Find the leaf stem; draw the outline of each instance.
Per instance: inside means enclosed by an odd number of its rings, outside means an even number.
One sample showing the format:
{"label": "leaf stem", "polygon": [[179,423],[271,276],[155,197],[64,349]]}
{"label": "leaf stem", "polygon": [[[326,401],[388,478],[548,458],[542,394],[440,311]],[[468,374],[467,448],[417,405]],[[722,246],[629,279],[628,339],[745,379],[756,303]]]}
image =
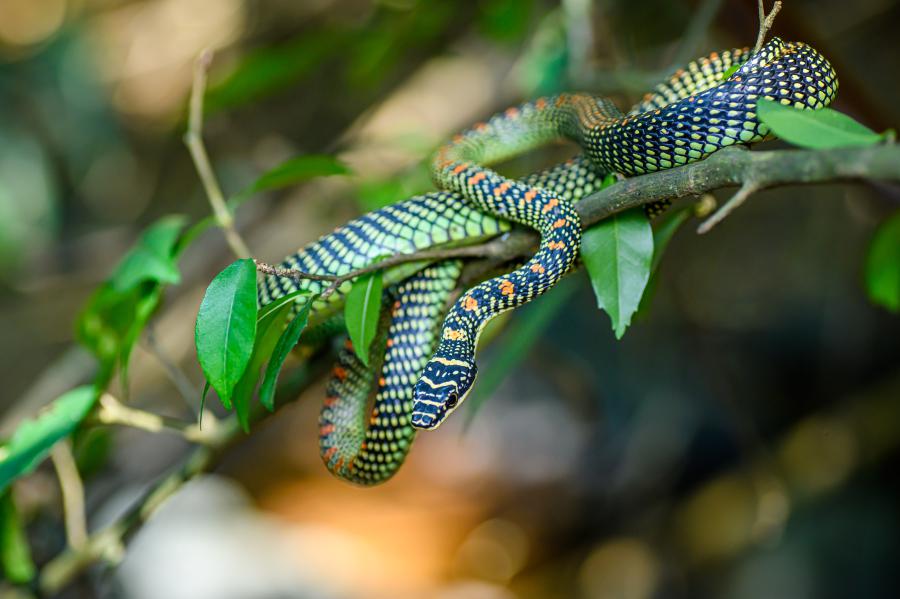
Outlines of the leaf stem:
{"label": "leaf stem", "polygon": [[759,25],[758,36],[752,54],[758,53],[764,44],[766,35],[773,25],[775,18],[783,6],[781,0],[776,0],[773,5],[771,12],[765,14],[764,0],[758,0],[758,11]]}
{"label": "leaf stem", "polygon": [[102,424],[126,426],[143,430],[153,433],[170,432],[180,435],[190,442],[211,446],[216,445],[220,440],[219,421],[211,413],[205,412],[203,415],[205,426],[201,429],[198,423],[180,421],[142,410],[126,406],[109,393],[104,393],[100,399],[100,408],[97,412],[96,419]]}

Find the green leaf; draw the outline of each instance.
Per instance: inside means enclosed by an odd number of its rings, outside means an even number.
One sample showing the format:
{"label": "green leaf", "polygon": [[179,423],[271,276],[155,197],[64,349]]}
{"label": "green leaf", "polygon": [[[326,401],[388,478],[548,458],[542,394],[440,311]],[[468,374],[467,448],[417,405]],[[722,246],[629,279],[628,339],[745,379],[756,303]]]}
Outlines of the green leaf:
{"label": "green leaf", "polygon": [[490,367],[480,373],[477,384],[473,389],[467,402],[468,406],[465,423],[467,429],[488,398],[492,397],[505,379],[527,356],[531,349],[561,310],[578,287],[571,279],[567,278],[562,281],[552,290],[535,302],[522,310],[522,314],[513,319],[513,326],[501,337],[492,353],[497,357],[490,362]]}
{"label": "green leaf", "polygon": [[306,155],[293,158],[285,162],[264,174],[253,184],[241,192],[230,201],[232,207],[239,205],[254,194],[264,191],[278,189],[303,182],[316,177],[353,174],[351,170],[335,157],[327,155]]}
{"label": "green leaf", "polygon": [[757,114],[760,121],[771,129],[775,135],[794,145],[812,149],[822,149],[853,146],[864,146],[876,144],[884,140],[886,136],[877,133],[844,114],[829,108],[815,110],[799,109],[760,97],[757,101]]}
{"label": "green leaf", "polygon": [[298,341],[302,332],[306,326],[312,301],[308,301],[294,317],[279,338],[269,361],[259,393],[260,402],[270,411],[274,410],[275,383],[285,360]]}
{"label": "green leaf", "polygon": [[34,419],[25,421],[16,429],[8,443],[0,447],[0,493],[6,490],[13,480],[32,471],[46,456],[55,443],[69,435],[85,417],[97,399],[97,390],[92,386],[82,386],[65,393],[46,408]]}
{"label": "green leaf", "polygon": [[368,367],[369,349],[376,335],[380,316],[382,293],[382,272],[381,270],[358,277],[354,282],[347,296],[345,306],[345,323],[355,351],[360,360]]}
{"label": "green leaf", "polygon": [[232,73],[220,83],[212,85],[206,97],[207,112],[211,113],[219,109],[245,104],[270,95],[288,87],[304,77],[311,72],[336,50],[340,50],[345,42],[346,34],[333,28],[320,28],[316,31],[305,32],[294,39],[277,46],[258,50],[246,56]]}
{"label": "green leaf", "polygon": [[264,317],[261,311],[257,321],[257,327],[252,356],[249,364],[235,387],[232,398],[232,402],[239,421],[245,432],[249,432],[249,423],[250,401],[257,386],[262,365],[270,358],[278,340],[285,328],[285,324],[293,308],[292,303],[286,302],[280,304],[277,310],[267,312]]}
{"label": "green leaf", "polygon": [[301,296],[309,295],[309,290],[301,289],[290,293],[273,300],[261,308],[258,313],[258,323],[261,323],[265,319],[273,315],[282,309],[285,304],[296,304],[297,298]]}
{"label": "green leaf", "polygon": [[657,271],[663,255],[671,239],[691,214],[692,208],[685,207],[674,211],[670,211],[658,219],[653,231],[654,247],[650,278],[639,303],[638,309],[634,318],[638,320],[647,315],[653,298],[655,294],[658,280]]}
{"label": "green leaf", "polygon": [[181,280],[174,251],[180,234],[186,222],[186,217],[178,215],[173,215],[161,219],[147,229],[141,236],[137,243],[122,260],[108,281],[116,291],[125,292],[145,281],[152,281],[169,284],[176,284]]}
{"label": "green leaf", "polygon": [[871,301],[893,312],[900,312],[900,210],[881,224],[876,231],[869,248],[865,266],[865,279],[867,291]]}
{"label": "green leaf", "polygon": [[730,78],[733,74],[739,70],[742,64],[734,64],[722,74],[721,79],[723,82]]}
{"label": "green leaf", "polygon": [[649,279],[653,255],[653,234],[648,220],[642,209],[636,208],[610,217],[585,231],[582,242],[581,255],[589,275],[600,308],[609,314],[616,337],[620,339],[629,325]]}
{"label": "green leaf", "polygon": [[226,409],[231,409],[231,396],[235,386],[245,371],[252,355],[257,321],[257,301],[256,270],[253,260],[242,259],[234,262],[217,275],[209,285],[199,308],[195,331],[195,344],[200,364],[206,378],[215,390]]}
{"label": "green leaf", "polygon": [[656,272],[666,248],[674,235],[691,214],[691,208],[685,207],[677,210],[671,211],[659,218],[658,224],[653,230],[653,257],[651,267],[651,274]]}
{"label": "green leaf", "polygon": [[6,579],[11,583],[20,585],[30,582],[36,574],[36,569],[32,559],[24,527],[16,509],[10,489],[0,495],[0,563]]}
{"label": "green leaf", "polygon": [[76,321],[76,339],[92,352],[101,365],[95,382],[98,388],[105,388],[118,366],[122,368],[127,380],[127,364],[133,347],[147,323],[162,301],[162,288],[158,283],[144,282],[126,292],[117,291],[107,282],[97,289]]}

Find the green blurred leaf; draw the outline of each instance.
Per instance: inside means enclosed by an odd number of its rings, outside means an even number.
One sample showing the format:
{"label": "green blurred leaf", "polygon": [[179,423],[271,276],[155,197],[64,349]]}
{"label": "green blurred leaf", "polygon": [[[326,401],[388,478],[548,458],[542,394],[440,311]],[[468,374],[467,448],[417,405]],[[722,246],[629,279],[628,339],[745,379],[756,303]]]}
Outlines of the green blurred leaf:
{"label": "green blurred leaf", "polygon": [[689,207],[684,207],[679,209],[670,211],[665,214],[658,219],[658,224],[653,230],[653,257],[651,267],[651,274],[655,273],[658,267],[664,253],[669,243],[675,234],[689,217],[692,209]]}
{"label": "green blurred leaf", "polygon": [[648,314],[652,300],[656,291],[658,278],[657,271],[663,255],[671,239],[681,226],[690,216],[692,210],[689,206],[680,209],[667,212],[657,220],[657,224],[653,229],[653,236],[654,244],[650,278],[640,300],[634,320],[640,319]]}
{"label": "green blurred leaf", "polygon": [[241,204],[254,194],[264,191],[278,189],[303,182],[316,177],[353,174],[351,170],[336,158],[328,155],[306,155],[293,158],[285,162],[264,174],[249,187],[237,194],[229,203],[233,208]]}
{"label": "green blurred leaf", "polygon": [[380,316],[382,293],[382,271],[379,270],[359,277],[355,279],[346,299],[345,308],[345,323],[355,351],[360,360],[367,366],[369,362],[369,349],[376,335]]}
{"label": "green blurred leaf", "polygon": [[478,23],[482,31],[489,37],[498,42],[514,43],[523,39],[527,33],[534,10],[534,0],[484,0],[478,3],[479,11]]}
{"label": "green blurred leaf", "polygon": [[900,210],[881,224],[876,231],[869,248],[866,260],[865,271],[865,279],[867,291],[871,301],[893,312],[900,312]]}
{"label": "green blurred leaf", "polygon": [[467,429],[488,398],[492,397],[505,379],[527,356],[531,349],[561,310],[577,288],[572,279],[568,278],[560,282],[556,287],[522,310],[522,314],[513,319],[513,324],[498,341],[492,352],[495,357],[491,362],[489,367],[479,374],[478,381],[467,400],[468,405],[465,424]]}
{"label": "green blurred leaf", "polygon": [[235,387],[246,369],[252,355],[257,323],[257,297],[256,270],[253,260],[242,259],[234,262],[217,275],[209,285],[199,308],[195,330],[195,344],[199,362],[206,378],[215,390],[226,409],[231,409],[231,397]]}
{"label": "green blurred leaf", "polygon": [[585,231],[582,242],[581,255],[589,275],[600,308],[609,314],[616,337],[620,339],[629,325],[649,279],[653,255],[653,234],[648,220],[642,209],[637,208],[609,217]]}
{"label": "green blurred leaf", "polygon": [[33,579],[36,573],[35,565],[32,559],[24,526],[19,516],[10,489],[0,494],[0,563],[6,579],[11,583],[19,585],[28,583]]}
{"label": "green blurred leaf", "polygon": [[561,91],[565,86],[569,61],[568,45],[564,14],[560,9],[554,9],[542,18],[537,30],[532,37],[520,60],[519,77],[523,95],[532,96],[551,94]]}
{"label": "green blurred leaf", "polygon": [[259,393],[260,402],[270,411],[274,411],[275,384],[281,369],[288,355],[297,343],[301,334],[306,326],[312,301],[309,301],[300,309],[280,336],[269,361]]}
{"label": "green blurred leaf", "polygon": [[76,337],[97,359],[100,365],[96,380],[97,388],[105,388],[118,367],[123,367],[127,379],[127,363],[132,349],[144,327],[160,304],[162,299],[162,288],[158,283],[144,282],[126,292],[117,291],[108,283],[103,284],[96,290],[76,321]]}
{"label": "green blurred leaf", "polygon": [[757,101],[757,112],[759,120],[771,129],[775,135],[794,145],[812,149],[822,149],[853,146],[864,146],[876,144],[884,140],[885,135],[876,133],[848,116],[829,108],[815,110],[799,109],[760,97]]}
{"label": "green blurred leaf", "polygon": [[145,230],[136,244],[122,260],[108,281],[115,291],[126,292],[144,281],[151,281],[168,284],[177,284],[181,279],[174,251],[180,234],[186,223],[186,217],[179,215],[173,215],[162,218]]}
{"label": "green blurred leaf", "polygon": [[207,111],[211,113],[217,110],[246,104],[273,94],[299,81],[330,56],[344,47],[348,33],[334,28],[321,28],[314,32],[306,32],[285,44],[252,52],[243,58],[235,70],[220,83],[211,85],[205,100]]}
{"label": "green blurred leaf", "polygon": [[54,444],[69,435],[85,417],[97,399],[97,390],[92,386],[82,386],[67,392],[48,406],[34,419],[22,422],[14,432],[9,442],[0,447],[0,493],[4,492],[13,480],[32,471],[47,455]]}

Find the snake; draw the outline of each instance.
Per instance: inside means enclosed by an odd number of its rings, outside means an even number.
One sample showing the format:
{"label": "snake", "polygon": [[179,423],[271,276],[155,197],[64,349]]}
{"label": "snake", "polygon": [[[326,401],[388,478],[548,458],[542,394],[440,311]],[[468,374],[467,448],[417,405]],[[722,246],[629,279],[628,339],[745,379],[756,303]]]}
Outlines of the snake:
{"label": "snake", "polygon": [[[319,444],[324,465],[337,477],[363,486],[385,482],[399,470],[418,431],[435,429],[465,401],[477,377],[475,355],[480,333],[493,317],[534,300],[557,284],[578,263],[582,226],[574,203],[600,189],[607,175],[630,177],[696,162],[727,146],[754,143],[772,135],[755,113],[758,97],[806,110],[829,106],[837,92],[837,76],[828,61],[810,45],[774,38],[754,52],[746,48],[715,52],[675,71],[623,114],[610,99],[588,93],[564,93],[543,97],[509,108],[453,137],[434,154],[431,173],[439,191],[419,195],[358,217],[290,255],[280,264],[283,268],[339,277],[370,265],[386,255],[411,254],[425,250],[478,243],[502,235],[518,224],[538,230],[541,240],[537,250],[526,262],[512,265],[509,271],[481,282],[455,296],[464,261],[457,259],[413,262],[385,271],[380,332],[372,346],[368,367],[360,360],[348,339],[339,350],[319,418]],[[337,316],[353,282],[345,281],[326,299],[320,295],[328,282],[268,275],[259,288],[261,306],[295,292],[296,311],[310,301],[310,324]],[[574,141],[582,152],[568,161],[520,179],[507,178],[489,166],[560,139]]]}

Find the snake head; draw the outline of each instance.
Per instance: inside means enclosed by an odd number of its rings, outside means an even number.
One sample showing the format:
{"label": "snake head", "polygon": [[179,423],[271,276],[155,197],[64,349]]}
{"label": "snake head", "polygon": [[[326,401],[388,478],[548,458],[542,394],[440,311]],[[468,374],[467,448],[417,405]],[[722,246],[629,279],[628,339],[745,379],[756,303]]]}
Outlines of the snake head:
{"label": "snake head", "polygon": [[435,356],[426,366],[414,389],[413,405],[411,424],[416,428],[426,430],[436,429],[465,399],[471,390],[477,371],[476,365],[472,362]]}

